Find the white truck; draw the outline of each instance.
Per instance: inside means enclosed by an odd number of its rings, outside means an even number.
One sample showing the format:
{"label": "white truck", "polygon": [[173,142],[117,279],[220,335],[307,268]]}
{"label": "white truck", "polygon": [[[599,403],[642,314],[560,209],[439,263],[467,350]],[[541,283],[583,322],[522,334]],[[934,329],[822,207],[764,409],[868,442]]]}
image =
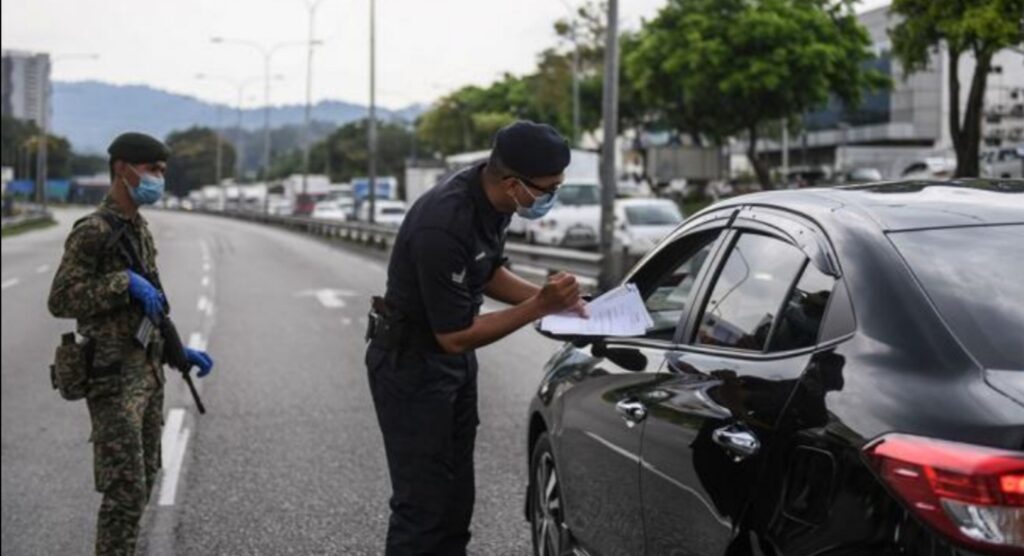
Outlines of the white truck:
{"label": "white truck", "polygon": [[219,212],[224,211],[225,205],[225,200],[223,187],[215,185],[207,185],[202,188],[201,209],[208,211],[215,211]]}

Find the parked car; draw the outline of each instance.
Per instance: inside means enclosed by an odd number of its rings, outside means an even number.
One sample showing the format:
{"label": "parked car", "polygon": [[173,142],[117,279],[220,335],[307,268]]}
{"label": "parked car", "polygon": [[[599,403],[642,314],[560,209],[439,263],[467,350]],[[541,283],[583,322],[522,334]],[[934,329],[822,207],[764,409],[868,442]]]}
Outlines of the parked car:
{"label": "parked car", "polygon": [[326,200],[316,203],[311,214],[311,218],[336,221],[346,221],[351,219],[353,211],[353,203],[349,200]]}
{"label": "parked car", "polygon": [[[375,205],[375,223],[397,227],[401,225],[406,213],[406,206],[403,201],[383,200],[376,200]],[[364,201],[360,206],[358,210],[358,220],[365,222],[369,221],[369,201]]]}
{"label": "parked car", "polygon": [[910,180],[916,180],[921,179],[925,180],[942,179],[946,179],[952,177],[956,168],[956,162],[955,158],[943,157],[929,157],[913,162],[906,167],[901,174],[901,179]]}
{"label": "parked car", "polygon": [[628,255],[642,256],[652,249],[662,239],[675,229],[683,220],[683,216],[677,204],[671,200],[654,198],[616,199],[615,208],[616,236]]}
{"label": "parked car", "polygon": [[1013,178],[1024,178],[1024,145],[1020,145],[1013,147],[1005,147],[985,154],[983,167],[986,176],[994,178],[1000,178],[1004,179]]}
{"label": "parked car", "polygon": [[881,171],[876,168],[870,167],[863,167],[859,168],[854,168],[842,173],[839,181],[844,184],[857,184],[883,181],[883,177]]}
{"label": "parked car", "polygon": [[554,207],[543,218],[533,221],[527,222],[526,233],[527,241],[531,243],[572,248],[592,248],[598,245],[601,205],[600,185],[595,182],[567,182],[560,186]]}
{"label": "parked car", "polygon": [[905,182],[822,189],[765,192],[724,201],[693,216],[634,267],[624,281],[636,284],[655,325],[642,337],[559,337],[568,342],[550,358],[529,411],[527,511],[536,554],[637,554],[904,555],[1021,554],[1024,548],[1024,257],[1024,180],[953,182]]}

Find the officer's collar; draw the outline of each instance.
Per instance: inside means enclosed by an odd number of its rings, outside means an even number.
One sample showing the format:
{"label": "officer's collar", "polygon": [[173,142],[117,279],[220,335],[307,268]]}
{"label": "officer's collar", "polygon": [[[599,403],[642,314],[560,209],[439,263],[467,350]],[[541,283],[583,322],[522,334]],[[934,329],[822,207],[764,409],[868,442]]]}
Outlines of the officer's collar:
{"label": "officer's collar", "polygon": [[478,211],[482,216],[492,221],[499,222],[504,219],[510,216],[501,212],[496,209],[487,196],[483,188],[482,172],[486,162],[481,162],[468,169],[469,174],[467,180],[471,196]]}
{"label": "officer's collar", "polygon": [[109,193],[104,199],[101,205],[101,209],[112,213],[122,220],[137,225],[145,223],[145,221],[141,214],[141,211],[136,211],[135,216],[128,216],[121,207],[117,203]]}

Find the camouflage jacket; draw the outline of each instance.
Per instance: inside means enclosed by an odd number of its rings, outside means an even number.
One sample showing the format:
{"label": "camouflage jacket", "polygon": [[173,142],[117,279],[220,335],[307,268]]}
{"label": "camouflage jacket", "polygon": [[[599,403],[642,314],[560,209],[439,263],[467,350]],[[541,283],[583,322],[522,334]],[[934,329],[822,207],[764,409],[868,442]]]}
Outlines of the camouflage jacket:
{"label": "camouflage jacket", "polygon": [[[116,244],[111,243],[112,230],[101,215],[110,212],[124,222],[125,234],[135,246],[146,269],[152,275],[157,275],[156,262],[157,250],[145,219],[138,213],[133,217],[127,217],[109,195],[96,211],[77,222],[66,240],[64,253],[52,285],[47,306],[54,317],[76,319],[78,333],[95,341],[96,345],[93,367],[102,367],[121,362],[127,367],[140,367],[155,363],[158,369],[162,358],[162,342],[156,331],[148,350],[141,347],[133,337],[144,317],[141,307],[131,301],[128,292],[128,262]],[[157,370],[158,379],[162,382],[162,371]]]}

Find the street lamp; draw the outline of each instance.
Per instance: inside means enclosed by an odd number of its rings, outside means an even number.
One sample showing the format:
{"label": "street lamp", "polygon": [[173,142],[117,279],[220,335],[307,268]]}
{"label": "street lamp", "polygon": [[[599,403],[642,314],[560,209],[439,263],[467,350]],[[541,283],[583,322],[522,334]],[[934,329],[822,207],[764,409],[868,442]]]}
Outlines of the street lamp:
{"label": "street lamp", "polygon": [[[245,90],[248,86],[267,79],[263,76],[255,76],[239,80],[225,76],[198,73],[195,77],[200,80],[215,81],[227,84],[235,89],[237,97],[236,105],[238,137],[236,149],[236,182],[242,175],[244,156],[244,138],[242,126],[242,108]],[[220,185],[221,175],[222,139],[220,129],[217,134],[216,182]],[[277,80],[283,79],[282,75],[273,75],[270,79]]]}
{"label": "street lamp", "polygon": [[[50,91],[48,90],[38,96],[38,107],[40,138],[37,145],[36,158],[36,181],[38,200],[45,212],[47,204],[47,194],[46,190],[48,167],[48,136],[49,120],[46,99],[50,97]],[[99,54],[91,53],[70,53],[52,56],[49,61],[50,66],[61,60],[95,60],[99,58]]]}
{"label": "street lamp", "polygon": [[314,40],[314,23],[316,10],[324,0],[304,0],[308,13],[307,60],[306,91],[303,136],[303,165],[302,188],[303,197],[307,192],[309,168],[310,142],[311,93],[312,81],[312,67]]}
{"label": "street lamp", "polygon": [[[225,45],[238,45],[256,49],[263,58],[264,76],[264,115],[263,132],[264,138],[262,163],[264,176],[269,172],[271,145],[270,120],[270,92],[271,70],[271,59],[275,53],[285,48],[305,45],[307,41],[292,41],[277,43],[270,45],[263,44],[256,41],[241,39],[228,38],[217,36],[211,38],[211,43]],[[320,45],[323,41],[314,41],[314,45]]]}
{"label": "street lamp", "polygon": [[578,36],[578,18],[575,10],[566,0],[562,0],[562,3],[569,12],[572,19],[570,21],[570,39],[573,43],[572,78],[572,123],[573,127],[572,136],[572,142],[574,147],[578,146],[580,129],[580,104],[579,100],[580,86],[579,80],[580,48]]}

